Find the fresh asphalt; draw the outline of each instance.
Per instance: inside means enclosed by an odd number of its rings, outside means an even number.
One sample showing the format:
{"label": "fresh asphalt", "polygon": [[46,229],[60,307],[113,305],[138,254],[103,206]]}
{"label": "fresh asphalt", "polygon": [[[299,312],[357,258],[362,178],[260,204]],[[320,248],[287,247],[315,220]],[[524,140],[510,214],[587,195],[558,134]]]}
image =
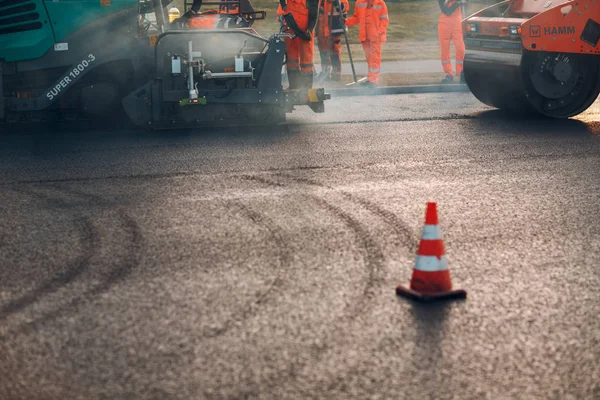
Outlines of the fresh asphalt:
{"label": "fresh asphalt", "polygon": [[[36,131],[0,134],[0,399],[461,399],[600,399],[600,103],[576,119],[557,121],[510,115],[480,105],[468,92],[332,98],[322,116],[300,108],[285,124],[274,129],[239,128],[165,132],[65,128],[61,133]],[[453,283],[469,292],[465,301],[423,306],[395,296],[395,286],[409,281],[427,201],[437,201]]]}

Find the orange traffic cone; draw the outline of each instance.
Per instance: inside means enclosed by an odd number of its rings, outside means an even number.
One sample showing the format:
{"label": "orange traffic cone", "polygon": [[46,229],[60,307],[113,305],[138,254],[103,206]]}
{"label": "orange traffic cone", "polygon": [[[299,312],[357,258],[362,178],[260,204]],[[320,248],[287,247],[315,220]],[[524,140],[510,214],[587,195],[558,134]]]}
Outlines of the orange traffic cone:
{"label": "orange traffic cone", "polygon": [[436,203],[428,202],[425,223],[410,284],[410,289],[401,285],[396,288],[396,294],[417,300],[424,301],[428,301],[455,298],[466,298],[466,292],[463,290],[453,290],[445,251],[437,214]]}

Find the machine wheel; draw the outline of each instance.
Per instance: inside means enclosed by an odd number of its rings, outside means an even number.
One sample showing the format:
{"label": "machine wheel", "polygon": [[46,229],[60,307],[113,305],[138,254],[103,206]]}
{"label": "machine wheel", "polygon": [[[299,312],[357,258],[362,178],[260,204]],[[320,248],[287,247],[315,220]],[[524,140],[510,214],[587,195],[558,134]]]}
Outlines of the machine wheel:
{"label": "machine wheel", "polygon": [[533,52],[524,50],[521,65],[521,76],[526,95],[530,103],[539,113],[552,118],[567,118],[581,113],[593,104],[600,92],[600,56],[563,53]]}
{"label": "machine wheel", "polygon": [[477,99],[485,104],[499,109],[524,111],[531,110],[530,105],[521,82],[520,71],[518,65],[513,65],[491,62],[485,62],[475,61],[469,58],[468,52],[464,62],[464,71],[465,81],[470,90]]}

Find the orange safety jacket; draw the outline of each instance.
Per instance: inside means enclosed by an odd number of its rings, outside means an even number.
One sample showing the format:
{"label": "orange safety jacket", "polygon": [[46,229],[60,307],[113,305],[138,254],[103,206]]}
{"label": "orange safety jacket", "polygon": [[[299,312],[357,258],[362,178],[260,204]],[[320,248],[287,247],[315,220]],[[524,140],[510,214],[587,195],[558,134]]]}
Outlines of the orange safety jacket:
{"label": "orange safety jacket", "polygon": [[[333,35],[339,35],[343,34],[345,27],[344,21],[345,21],[349,7],[349,0],[320,0],[319,5],[319,17],[317,31],[319,36],[326,37]],[[335,4],[339,1],[342,9],[341,12]]]}
{"label": "orange safety jacket", "polygon": [[455,0],[438,0],[439,6],[442,13],[441,18],[442,19],[448,18],[453,19],[457,19],[462,21],[462,14],[460,10],[459,3]]}
{"label": "orange safety jacket", "polygon": [[[292,14],[296,23],[300,29],[305,30],[308,28],[309,16],[309,11],[306,0],[287,0],[287,7],[285,13],[280,4],[277,11],[277,16],[282,16],[285,14]],[[284,25],[285,24],[284,20],[280,19]]]}
{"label": "orange safety jacket", "polygon": [[195,17],[193,17],[188,20],[188,24],[190,28],[199,29],[212,29],[217,27],[220,18],[220,14],[216,12],[206,12],[208,13],[203,13]]}
{"label": "orange safety jacket", "polygon": [[[219,7],[219,12],[225,14],[235,14],[235,15],[239,14],[239,4],[224,4]],[[221,1],[225,1],[227,0],[223,0]]]}
{"label": "orange safety jacket", "polygon": [[188,20],[188,26],[193,29],[218,29],[239,28],[248,27],[249,25],[248,21],[231,14],[222,12],[215,10],[207,10],[207,11],[199,14],[193,17]]}
{"label": "orange safety jacket", "polygon": [[359,40],[362,41],[384,42],[388,39],[386,34],[389,23],[389,19],[387,7],[383,0],[357,0],[355,6],[354,15],[346,20],[346,25],[349,27],[359,23]]}

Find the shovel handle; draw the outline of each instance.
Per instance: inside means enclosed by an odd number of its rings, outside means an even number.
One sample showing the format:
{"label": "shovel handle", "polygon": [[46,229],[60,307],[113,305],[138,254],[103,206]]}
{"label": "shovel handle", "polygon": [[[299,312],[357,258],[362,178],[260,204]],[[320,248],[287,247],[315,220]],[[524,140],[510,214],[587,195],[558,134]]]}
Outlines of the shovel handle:
{"label": "shovel handle", "polygon": [[347,48],[349,59],[352,71],[354,82],[355,83],[357,83],[357,81],[355,69],[352,56],[350,47],[348,39],[346,30],[344,28],[344,36]]}

